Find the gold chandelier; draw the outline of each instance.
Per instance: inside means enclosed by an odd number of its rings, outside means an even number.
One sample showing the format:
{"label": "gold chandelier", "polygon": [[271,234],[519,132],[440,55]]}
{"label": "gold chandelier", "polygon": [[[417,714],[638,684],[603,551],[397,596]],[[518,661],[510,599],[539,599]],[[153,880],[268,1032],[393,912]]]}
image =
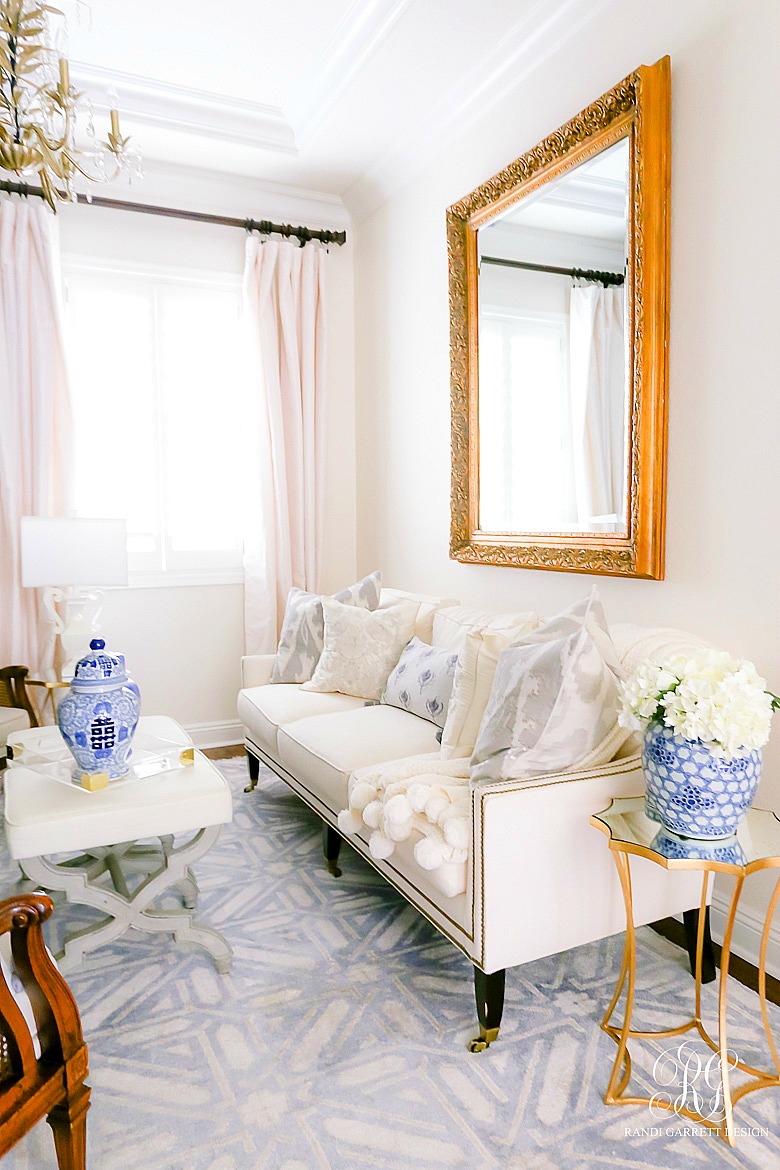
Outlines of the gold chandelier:
{"label": "gold chandelier", "polygon": [[[55,48],[52,37],[52,18],[64,18],[62,11],[33,0],[0,0],[0,169],[12,172],[22,181],[36,174],[46,201],[55,211],[57,200],[76,200],[74,181],[79,175],[94,183],[110,182],[132,166],[140,175],[140,154],[128,146],[129,139],[120,134],[118,109],[110,109],[110,129],[104,142],[97,140],[90,102],[71,85],[68,59]],[[91,144],[85,149],[77,148],[75,138],[79,116],[84,115],[84,131]]]}

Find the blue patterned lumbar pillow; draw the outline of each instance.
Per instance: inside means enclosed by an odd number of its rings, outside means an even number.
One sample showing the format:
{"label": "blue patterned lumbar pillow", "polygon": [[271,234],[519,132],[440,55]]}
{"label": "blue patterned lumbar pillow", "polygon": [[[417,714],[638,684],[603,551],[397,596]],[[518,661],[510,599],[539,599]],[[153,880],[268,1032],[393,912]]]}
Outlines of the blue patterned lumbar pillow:
{"label": "blue patterned lumbar pillow", "polygon": [[[288,595],[280,638],[271,678],[272,683],[302,683],[311,679],[323,649],[324,641],[324,625],[322,596],[293,587]],[[381,582],[381,572],[375,571],[355,584],[335,594],[334,600],[372,611],[377,609],[380,600]]]}
{"label": "blue patterned lumbar pillow", "polygon": [[401,708],[443,728],[452,689],[458,655],[450,650],[434,648],[414,636],[404,649],[398,662],[388,678],[381,702]]}

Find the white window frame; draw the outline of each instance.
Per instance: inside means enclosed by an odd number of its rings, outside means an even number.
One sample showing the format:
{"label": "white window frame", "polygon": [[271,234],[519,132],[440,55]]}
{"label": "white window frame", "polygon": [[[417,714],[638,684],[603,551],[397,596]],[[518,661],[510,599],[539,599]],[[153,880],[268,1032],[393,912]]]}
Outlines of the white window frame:
{"label": "white window frame", "polygon": [[[165,544],[149,555],[148,568],[139,567],[140,553],[130,554],[135,567],[131,567],[128,574],[128,588],[149,588],[228,584],[243,584],[244,578],[240,549],[233,554],[224,554],[217,550],[206,550],[195,553],[173,552],[164,521],[164,503],[161,496],[159,529]],[[87,257],[79,254],[63,253],[61,261],[64,300],[67,307],[68,279],[72,276],[108,275],[134,280],[153,289],[162,284],[185,286],[196,285],[241,292],[242,278],[240,274],[201,269]],[[164,455],[160,423],[161,414],[160,387],[155,384],[157,472],[159,485],[164,485],[163,465]],[[159,342],[155,328],[155,368],[159,370]],[[175,561],[175,568],[158,568],[159,559],[165,565]],[[200,561],[197,567],[191,562]],[[155,324],[157,319],[155,302]]]}

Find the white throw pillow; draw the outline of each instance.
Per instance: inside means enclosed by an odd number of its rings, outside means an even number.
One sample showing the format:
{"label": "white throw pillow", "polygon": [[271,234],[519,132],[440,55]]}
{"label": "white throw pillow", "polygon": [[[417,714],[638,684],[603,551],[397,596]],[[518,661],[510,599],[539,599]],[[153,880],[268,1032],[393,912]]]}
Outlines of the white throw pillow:
{"label": "white throw pillow", "polygon": [[38,1027],[34,1014],[31,1001],[16,971],[13,959],[11,937],[10,933],[0,935],[0,966],[5,983],[22,1015],[30,1033],[36,1058],[41,1056],[41,1046],[38,1034]]}
{"label": "white throw pillow", "polygon": [[397,662],[413,631],[418,607],[415,603],[403,604],[384,611],[370,611],[346,605],[324,597],[322,603],[324,618],[324,647],[312,679],[302,685],[304,690],[342,693],[375,701],[379,700],[391,671]]}
{"label": "white throw pillow", "polygon": [[[301,683],[311,678],[323,648],[324,628],[322,605],[323,597],[293,587],[288,594],[280,639],[272,671],[271,683]],[[334,599],[345,604],[360,607],[369,610],[376,610],[380,601],[381,573],[376,571],[334,595]]]}
{"label": "white throw pillow", "polygon": [[624,676],[595,588],[590,596],[506,648],[500,656],[492,688],[472,758],[471,779],[478,781],[496,781],[565,772],[594,766],[612,759],[630,732],[618,725],[619,696],[617,683]]}
{"label": "white throw pillow", "polygon": [[490,624],[476,629],[461,625],[462,637],[450,617],[446,618],[447,629],[435,629],[439,614],[434,620],[435,636],[445,634],[445,645],[450,646],[461,646],[453,687],[442,735],[442,756],[449,759],[470,756],[474,748],[483,715],[488,701],[499,656],[508,645],[527,631],[536,628],[539,620],[535,613],[510,615],[484,616]]}

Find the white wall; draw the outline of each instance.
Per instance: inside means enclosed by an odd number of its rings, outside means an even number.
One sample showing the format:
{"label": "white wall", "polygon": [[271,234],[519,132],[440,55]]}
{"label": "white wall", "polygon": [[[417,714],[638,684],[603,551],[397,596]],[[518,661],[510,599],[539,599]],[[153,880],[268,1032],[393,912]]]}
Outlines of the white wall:
{"label": "white wall", "polygon": [[[521,83],[520,87],[431,158],[428,168],[357,227],[358,554],[361,571],[381,565],[388,583],[508,609],[532,606],[551,614],[583,594],[595,580],[575,574],[463,565],[449,559],[449,384],[446,207],[510,162],[638,66],[671,54],[673,85],[672,287],[667,568],[664,582],[600,578],[599,587],[609,618],[689,628],[725,648],[754,659],[775,691],[780,690],[778,467],[780,408],[777,371],[778,155],[774,147],[778,90],[776,63],[780,13],[776,0],[729,3],[710,0],[621,0],[608,6]],[[765,756],[765,778],[757,804],[780,809],[780,718]],[[760,905],[761,874],[747,885],[747,904]]]}
{"label": "white wall", "polygon": [[[101,621],[102,631],[113,647],[124,652],[142,693],[143,713],[168,713],[192,730],[199,743],[237,742],[241,736],[235,710],[243,648],[243,587],[237,584],[109,589]],[[355,494],[353,253],[350,241],[343,248],[331,248],[327,266],[329,323],[328,379],[331,406],[328,423],[323,588],[332,591],[355,579]],[[85,206],[66,206],[59,211],[61,246],[64,255],[150,263],[224,272],[242,273],[245,235],[241,230]],[[263,218],[341,229],[349,223],[342,206],[328,197],[264,187],[246,180],[181,169],[150,168],[149,178],[129,191],[111,187],[110,195],[148,203],[258,219]],[[117,360],[121,360],[122,345],[132,344],[117,321]]]}

